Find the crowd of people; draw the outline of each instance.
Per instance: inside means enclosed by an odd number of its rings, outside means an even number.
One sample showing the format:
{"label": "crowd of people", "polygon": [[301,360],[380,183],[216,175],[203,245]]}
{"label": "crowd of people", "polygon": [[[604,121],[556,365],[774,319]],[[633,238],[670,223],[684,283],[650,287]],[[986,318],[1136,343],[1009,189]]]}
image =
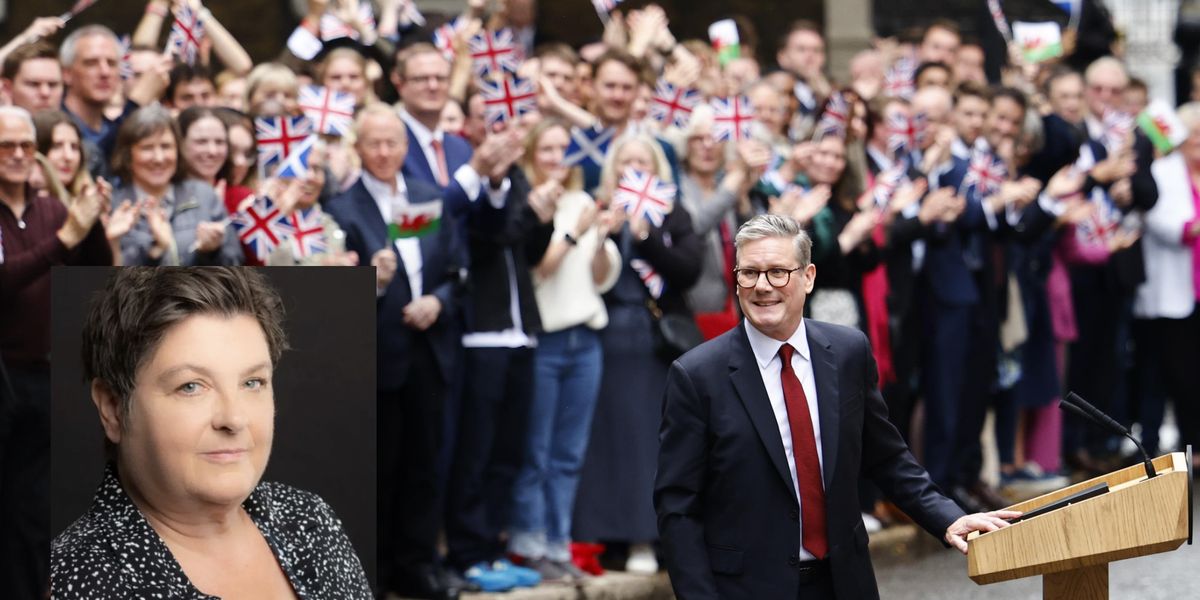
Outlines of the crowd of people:
{"label": "crowd of people", "polygon": [[[1003,487],[1037,489],[1063,486],[1067,475],[1104,472],[1123,461],[1119,439],[1061,415],[1056,400],[1071,389],[1127,425],[1137,423],[1146,446],[1156,453],[1168,399],[1182,443],[1196,443],[1200,417],[1187,375],[1200,361],[1200,102],[1176,108],[1187,139],[1158,146],[1136,121],[1150,99],[1111,46],[1068,30],[1061,56],[1032,62],[1013,44],[999,81],[987,80],[984,48],[946,20],[876,43],[852,57],[845,81],[831,79],[822,28],[800,20],[772,47],[739,18],[740,54],[706,40],[676,39],[662,7],[599,9],[604,37],[579,47],[542,39],[535,0],[467,0],[462,15],[422,15],[410,0],[315,0],[276,58],[257,64],[199,0],[151,0],[129,39],[99,24],[65,27],[63,17],[40,17],[0,52],[0,346],[13,400],[6,406],[0,531],[20,533],[0,549],[0,566],[35,598],[46,580],[48,476],[49,292],[51,265],[371,265],[377,274],[379,593],[434,598],[586,578],[604,563],[642,574],[658,571],[653,490],[664,384],[672,360],[739,323],[732,236],[740,224],[764,212],[791,216],[810,234],[817,274],[806,316],[867,332],[890,417],[938,486],[970,513],[1010,504],[984,477],[982,439],[994,440]],[[893,515],[864,482],[862,518],[874,528]]]}

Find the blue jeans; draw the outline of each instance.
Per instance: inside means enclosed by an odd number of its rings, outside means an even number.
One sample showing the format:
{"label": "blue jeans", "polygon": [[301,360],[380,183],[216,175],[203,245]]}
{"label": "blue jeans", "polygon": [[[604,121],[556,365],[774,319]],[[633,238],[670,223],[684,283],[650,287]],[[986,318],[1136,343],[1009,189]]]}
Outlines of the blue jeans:
{"label": "blue jeans", "polygon": [[509,551],[528,558],[546,558],[565,561],[570,559],[569,546],[573,507],[599,389],[603,359],[599,334],[583,325],[557,332],[539,335],[534,361],[534,393],[529,415],[525,461],[518,473],[514,487],[513,521],[510,530]]}

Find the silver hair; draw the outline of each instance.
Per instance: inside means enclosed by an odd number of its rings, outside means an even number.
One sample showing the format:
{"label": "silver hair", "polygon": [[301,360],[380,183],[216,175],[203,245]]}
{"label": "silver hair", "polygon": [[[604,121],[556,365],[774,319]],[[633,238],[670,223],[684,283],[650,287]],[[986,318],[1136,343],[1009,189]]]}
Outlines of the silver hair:
{"label": "silver hair", "polygon": [[78,41],[84,37],[98,35],[109,37],[113,42],[119,46],[119,39],[111,29],[105,26],[97,24],[90,24],[77,29],[65,38],[60,47],[60,52],[59,56],[60,62],[64,68],[68,68],[72,66],[76,57],[76,53]]}
{"label": "silver hair", "polygon": [[32,134],[36,137],[36,127],[31,115],[26,109],[16,106],[0,106],[0,117],[10,117],[22,120],[28,125]]}
{"label": "silver hair", "polygon": [[812,241],[810,237],[793,218],[787,216],[770,214],[762,214],[752,218],[740,227],[735,237],[735,247],[739,257],[743,246],[750,242],[768,238],[785,238],[793,240],[797,259],[801,268],[806,268],[810,263],[811,259]]}

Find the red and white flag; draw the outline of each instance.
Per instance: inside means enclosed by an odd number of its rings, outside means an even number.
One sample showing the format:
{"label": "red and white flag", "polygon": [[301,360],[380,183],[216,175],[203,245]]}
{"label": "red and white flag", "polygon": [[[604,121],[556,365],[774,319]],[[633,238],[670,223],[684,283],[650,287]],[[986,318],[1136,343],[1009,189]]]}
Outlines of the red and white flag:
{"label": "red and white flag", "polygon": [[612,202],[614,206],[622,207],[631,218],[644,217],[656,227],[661,227],[667,214],[672,211],[677,189],[675,185],[661,180],[656,176],[634,169],[627,169],[623,174],[613,195]]}

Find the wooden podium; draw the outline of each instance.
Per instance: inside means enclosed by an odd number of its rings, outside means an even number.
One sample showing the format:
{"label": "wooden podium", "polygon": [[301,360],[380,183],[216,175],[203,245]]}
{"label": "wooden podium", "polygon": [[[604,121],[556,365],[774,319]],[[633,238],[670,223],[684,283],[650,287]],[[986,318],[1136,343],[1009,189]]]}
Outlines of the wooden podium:
{"label": "wooden podium", "polygon": [[1147,480],[1144,464],[1139,464],[1014,505],[1009,509],[1028,512],[1102,483],[1108,483],[1108,492],[1050,512],[1017,522],[1006,528],[985,534],[973,533],[968,537],[968,576],[978,584],[987,584],[1043,574],[1043,599],[1048,600],[1095,600],[1108,598],[1108,562],[1174,550],[1191,537],[1191,494],[1190,453],[1176,452],[1152,460],[1158,476]]}

